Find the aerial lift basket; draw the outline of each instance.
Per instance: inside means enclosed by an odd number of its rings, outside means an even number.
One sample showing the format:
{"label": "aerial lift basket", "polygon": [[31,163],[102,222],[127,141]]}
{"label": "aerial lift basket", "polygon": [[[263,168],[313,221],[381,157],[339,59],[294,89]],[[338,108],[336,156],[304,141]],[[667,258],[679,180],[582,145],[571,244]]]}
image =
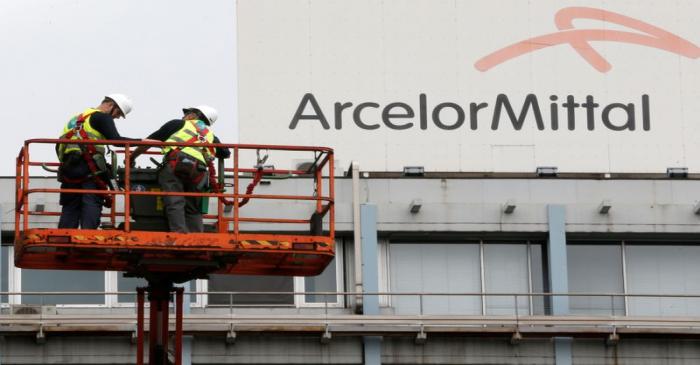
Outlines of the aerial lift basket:
{"label": "aerial lift basket", "polygon": [[[315,147],[227,144],[209,145],[232,150],[233,159],[219,160],[217,180],[227,190],[216,192],[161,192],[157,184],[157,169],[138,169],[130,167],[130,155],[134,146],[146,145],[157,148],[170,145],[187,146],[195,143],[175,143],[128,141],[80,141],[76,143],[119,146],[111,151],[117,188],[110,191],[48,188],[41,182],[47,179],[29,175],[40,167],[54,170],[59,164],[54,161],[33,161],[29,151],[67,141],[54,139],[33,139],[25,142],[18,156],[16,167],[15,264],[20,268],[78,270],[123,271],[132,276],[145,277],[164,274],[178,282],[213,274],[287,275],[304,276],[320,274],[335,255],[333,151],[329,148]],[[53,216],[53,223],[61,213],[44,202],[57,200],[57,193],[85,193],[112,195],[115,202],[109,210],[102,210],[102,229],[60,229],[47,226],[48,217]],[[207,229],[201,233],[169,233],[163,213],[162,197],[167,195],[200,196],[211,201],[210,210],[204,217]],[[297,161],[299,166],[284,170],[265,164],[268,154],[290,161]],[[296,191],[307,189],[309,195],[272,194],[277,186],[294,186]],[[264,194],[254,193],[253,186],[261,181],[274,183],[264,186]],[[295,212],[298,216],[275,217],[276,210]],[[306,157],[288,160],[286,154]],[[117,162],[126,161],[124,167],[116,169]],[[283,177],[293,181],[276,182]]]}

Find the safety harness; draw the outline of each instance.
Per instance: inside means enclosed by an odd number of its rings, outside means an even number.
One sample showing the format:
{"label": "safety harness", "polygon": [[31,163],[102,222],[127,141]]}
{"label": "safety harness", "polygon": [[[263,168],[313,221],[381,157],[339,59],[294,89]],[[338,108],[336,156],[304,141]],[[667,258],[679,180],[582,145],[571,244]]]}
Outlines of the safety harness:
{"label": "safety harness", "polygon": [[[218,194],[224,191],[223,187],[219,185],[216,175],[216,169],[213,162],[215,154],[215,149],[212,146],[204,147],[202,154],[206,163],[209,175],[209,180],[210,186],[213,192]],[[202,143],[207,143],[207,136],[209,132],[207,127],[200,128],[197,123],[192,123],[196,130],[197,134],[193,136],[184,143],[194,143],[198,141]],[[259,165],[252,182],[246,187],[246,195],[252,194],[255,187],[260,181],[263,175],[263,167]],[[173,171],[178,162],[177,155],[182,149],[180,146],[174,146],[168,153],[168,162]],[[225,205],[234,205],[233,201],[229,200],[224,197],[218,197]],[[204,173],[196,175],[193,184],[198,184],[204,176]],[[246,205],[251,198],[247,197],[240,201],[239,207]]]}
{"label": "safety harness", "polygon": [[[210,160],[214,153],[213,149],[209,147],[201,147],[201,151],[197,151],[201,156],[202,160],[183,151],[188,148],[192,150],[196,148],[191,146],[169,146],[170,150],[165,152],[167,157],[168,163],[174,172],[179,161],[178,156],[181,152],[205,164]],[[197,142],[204,143],[208,142],[207,136],[210,131],[206,128],[200,128],[197,123],[189,121],[185,121],[185,123],[189,123],[195,128],[195,132],[193,134],[190,130],[186,130],[187,124],[182,129],[171,136],[168,140],[169,141],[173,140],[177,142],[188,143],[193,143]],[[188,171],[188,175],[193,176],[192,181],[195,185],[201,181],[205,175],[204,172],[199,172],[197,168],[197,164],[192,164],[192,171]],[[182,132],[192,135],[189,139],[183,139],[175,135]]]}
{"label": "safety harness", "polygon": [[[216,170],[213,161],[215,154],[215,148],[208,146],[210,147],[202,147],[202,155],[205,161],[209,175],[209,180],[210,186],[213,192],[218,193],[222,192],[223,190],[216,179]],[[196,123],[188,121],[184,123],[192,123],[196,131],[196,135],[191,136],[191,138],[183,142],[186,143],[193,143],[197,142],[204,143],[208,143],[207,136],[210,132],[208,128],[204,127],[202,128]],[[183,147],[174,145],[168,153],[168,162],[172,170],[175,171],[178,160],[177,156],[182,151]],[[199,184],[205,175],[204,172],[196,174],[192,174],[196,177],[191,182],[196,185]],[[219,199],[225,204],[233,204],[223,197]],[[194,164],[193,169],[198,168]]]}
{"label": "safety harness", "polygon": [[[90,171],[90,175],[80,178],[69,178],[62,174],[61,179],[62,182],[74,184],[80,184],[90,179],[94,181],[97,186],[98,190],[109,190],[109,184],[102,179],[101,175],[106,171],[99,169],[95,161],[95,155],[101,154],[94,144],[79,144],[80,152]],[[60,139],[75,139],[87,140],[91,140],[84,128],[84,124],[87,118],[98,110],[91,110],[80,114],[77,118],[74,128],[62,135]],[[107,194],[99,194],[103,196],[103,205],[108,208],[112,207],[113,200],[111,195]],[[59,152],[60,161],[63,162],[64,154]]]}

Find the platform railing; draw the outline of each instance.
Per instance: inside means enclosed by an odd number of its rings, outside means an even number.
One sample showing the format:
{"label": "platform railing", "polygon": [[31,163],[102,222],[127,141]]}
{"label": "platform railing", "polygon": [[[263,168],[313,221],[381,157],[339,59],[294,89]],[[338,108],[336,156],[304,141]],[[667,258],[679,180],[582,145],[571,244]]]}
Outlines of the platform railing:
{"label": "platform railing", "polygon": [[[130,198],[134,196],[192,196],[213,198],[217,200],[216,214],[204,215],[205,219],[215,220],[218,232],[240,233],[240,222],[250,222],[266,224],[310,224],[311,220],[308,216],[297,219],[262,217],[241,217],[241,201],[245,199],[261,200],[307,201],[315,205],[315,211],[322,219],[327,216],[327,229],[324,235],[333,238],[335,229],[334,192],[334,166],[333,149],[322,147],[214,143],[209,144],[138,141],[34,139],[25,142],[17,158],[16,169],[15,232],[19,233],[31,228],[30,216],[59,216],[61,212],[49,211],[31,211],[30,198],[38,194],[76,193],[81,194],[99,194],[123,197],[123,209],[117,211],[117,204],[113,204],[108,213],[103,213],[103,217],[108,217],[112,227],[117,227],[117,216],[123,221],[123,231],[129,232],[131,228]],[[232,159],[225,160],[219,167],[218,173],[222,180],[231,179],[232,191],[216,193],[212,192],[176,192],[132,191],[130,179],[132,170],[131,163],[132,147],[147,146],[156,148],[172,146],[184,147],[188,146],[225,148],[232,151]],[[124,163],[124,189],[109,190],[67,189],[37,188],[30,187],[30,168],[42,168],[54,169],[59,168],[60,162],[32,160],[30,150],[36,145],[54,145],[60,143],[116,146],[121,149],[111,151],[121,156],[117,160]],[[308,160],[313,161],[307,169],[276,169],[272,167],[265,167],[263,171],[266,176],[282,174],[290,176],[308,176],[313,178],[313,195],[247,194],[240,186],[241,174],[254,174],[264,167],[255,165],[261,161],[241,161],[242,151],[262,151],[278,153],[303,153],[310,154]],[[231,202],[232,218],[223,213],[227,210],[223,198]],[[160,155],[159,152],[150,151],[146,154]]]}
{"label": "platform railing", "polygon": [[[700,334],[700,308],[695,307],[693,312],[680,315],[661,315],[657,313],[616,315],[595,313],[577,314],[521,314],[517,309],[520,298],[527,301],[531,297],[567,297],[596,297],[661,300],[699,300],[700,295],[661,294],[571,293],[373,293],[338,292],[185,292],[185,299],[190,295],[223,295],[229,298],[229,305],[185,309],[183,329],[186,334],[220,334],[228,343],[235,342],[239,333],[287,333],[317,335],[321,342],[331,342],[334,334],[346,336],[381,335],[414,336],[416,344],[424,344],[434,334],[471,336],[476,335],[507,336],[514,344],[525,338],[548,338],[564,336],[600,337],[613,345],[625,337],[697,338]],[[69,305],[62,307],[44,304],[44,299],[39,299],[40,305],[0,305],[0,335],[36,334],[37,342],[46,341],[46,334],[55,335],[62,333],[121,333],[126,336],[135,336],[136,308],[73,308]],[[351,307],[334,307],[338,296],[349,298],[369,296],[383,296],[393,302],[396,298],[415,297],[422,305],[431,297],[467,297],[508,298],[514,303],[514,312],[508,314],[430,313],[427,306],[421,305],[419,311],[411,314],[395,313],[397,308],[390,303],[376,315],[360,314]],[[250,295],[321,296],[335,299],[323,301],[322,307],[311,308],[291,307],[287,309],[256,305],[237,305],[236,300]],[[101,295],[134,295],[134,292],[0,292],[0,298],[24,296]],[[175,324],[171,316],[170,327],[174,328]]]}
{"label": "platform railing", "polygon": [[[318,292],[222,291],[185,291],[185,297],[222,296],[228,299],[205,307],[222,310],[234,314],[237,308],[258,309],[262,311],[271,306],[262,304],[241,304],[240,299],[252,296],[282,296],[303,297],[311,295],[325,299],[314,303],[314,309],[327,313],[331,310],[338,312],[338,303],[344,303],[343,307],[351,307],[350,300],[355,297],[384,297],[384,302],[381,306],[383,315],[408,316],[424,316],[428,315],[486,317],[511,317],[515,319],[528,316],[545,317],[563,317],[576,316],[580,314],[553,314],[544,306],[539,313],[533,312],[532,308],[522,311],[523,305],[529,303],[531,298],[569,298],[603,298],[610,303],[610,307],[601,308],[611,311],[605,314],[600,307],[590,309],[586,316],[606,318],[635,317],[649,316],[666,318],[679,317],[695,317],[700,322],[700,294],[633,294],[611,293],[490,293],[468,292],[447,293],[431,292],[376,292],[372,293],[352,292]],[[44,306],[70,308],[77,308],[89,306],[85,304],[57,304],[45,298],[72,296],[136,296],[136,291],[103,292],[99,291],[48,291],[46,292],[0,292],[0,307],[8,308],[15,306]],[[435,309],[436,303],[429,299],[454,299],[477,298],[479,304],[482,297],[489,299],[499,298],[512,305],[500,307],[507,309],[509,313],[489,313],[481,308],[477,310],[470,308],[460,308],[458,301],[449,310]],[[640,300],[657,301],[661,311],[663,302],[669,303],[667,309],[678,309],[678,305],[683,305],[690,314],[680,315],[663,315],[634,310],[638,313],[627,313],[623,310],[618,311],[614,310],[615,302],[619,297],[629,301]],[[415,310],[409,311],[401,310],[400,299],[414,299],[416,304]],[[297,308],[292,304],[278,306],[283,307]],[[585,312],[587,308],[582,308],[577,312]],[[28,301],[24,297],[37,298]],[[369,315],[355,314],[364,317]],[[17,300],[11,298],[22,298]]]}

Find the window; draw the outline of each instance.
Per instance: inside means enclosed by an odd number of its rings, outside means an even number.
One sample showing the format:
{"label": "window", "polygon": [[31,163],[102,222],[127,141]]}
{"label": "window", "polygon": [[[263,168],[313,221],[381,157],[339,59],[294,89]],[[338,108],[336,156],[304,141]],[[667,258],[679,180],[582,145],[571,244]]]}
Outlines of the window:
{"label": "window", "polygon": [[[144,278],[124,277],[123,272],[116,272],[117,282],[117,292],[135,292],[138,287],[147,287],[147,282]],[[117,295],[117,303],[122,304],[134,304],[137,300],[136,295],[130,294]],[[196,280],[191,280],[185,286],[185,292],[192,292],[196,291]],[[190,295],[190,303],[192,304],[196,302],[196,295]],[[145,300],[148,301],[147,297]]]}
{"label": "window", "polygon": [[[530,243],[529,247],[530,255],[530,259],[531,293],[544,293],[548,291],[547,271],[546,271],[544,266],[546,245],[538,243]],[[544,296],[533,296],[531,299],[532,314],[538,315],[542,315],[546,313],[551,313],[551,309],[549,307],[550,302]]]}
{"label": "window", "polygon": [[[641,245],[629,244],[625,246],[626,256],[627,280],[629,294],[700,294],[700,264],[700,246],[669,245]],[[692,298],[641,298],[629,297],[628,302],[630,315],[673,316],[700,316],[700,299]]]}
{"label": "window", "polygon": [[[22,292],[44,292],[48,291],[55,292],[63,291],[72,292],[105,292],[105,273],[100,271],[45,270],[21,269],[21,284]],[[98,295],[93,294],[57,295],[34,295],[22,294],[22,304],[94,304],[105,305],[105,298],[104,294]]]}
{"label": "window", "polygon": [[[337,266],[338,256],[336,256],[328,265],[320,275],[307,277],[302,278],[303,282],[304,292],[337,292],[338,284]],[[307,294],[304,299],[306,303],[336,303],[339,301],[337,295]],[[337,250],[338,253],[341,250]]]}
{"label": "window", "polygon": [[[309,292],[335,292],[342,291],[343,285],[343,262],[345,257],[343,239],[339,237],[336,241],[335,256],[322,273],[316,276],[300,277],[297,283],[298,291]],[[344,303],[342,295],[334,295],[308,294],[305,296],[299,296],[300,304],[304,304],[322,306],[328,304],[334,306],[342,305]]]}
{"label": "window", "polygon": [[[0,246],[0,292],[9,292],[9,269],[8,271],[10,256],[10,246]],[[4,303],[8,303],[8,295],[0,295],[0,304]]]}
{"label": "window", "polygon": [[[142,278],[124,277],[122,272],[19,269],[11,265],[12,246],[4,246],[2,250],[2,259],[0,263],[0,291],[43,292],[77,292],[69,295],[36,295],[26,294],[12,298],[0,295],[0,303],[11,301],[23,304],[72,305],[133,306],[136,301],[136,294],[103,295],[104,292],[135,292],[137,287],[146,286],[147,282]],[[198,290],[213,292],[209,296],[192,294],[189,298],[190,304],[195,306],[214,305],[296,305],[323,306],[326,301],[336,307],[344,304],[342,295],[326,295],[314,294],[294,296],[293,292],[336,292],[343,287],[342,244],[336,246],[336,256],[320,275],[312,277],[226,275],[211,275],[209,280],[192,280],[185,287],[185,291],[194,292]],[[232,296],[228,294],[216,294],[216,292],[277,292],[281,294],[240,294]],[[79,292],[97,292],[83,294]]]}
{"label": "window", "polygon": [[[623,285],[622,252],[620,242],[613,244],[567,244],[568,277],[569,293],[624,293]],[[569,300],[570,314],[619,315],[625,315],[624,297],[576,296],[570,296]]]}
{"label": "window", "polygon": [[[389,245],[390,267],[390,287],[392,293],[420,292],[437,293],[481,293],[480,251],[479,244],[457,243],[431,243],[427,244],[409,243],[393,243]],[[397,314],[477,314],[481,314],[482,308],[480,295],[472,296],[423,296],[422,301],[418,295],[394,295],[390,298]]]}
{"label": "window", "polygon": [[[208,290],[210,293],[208,297],[208,304],[213,305],[294,305],[294,278],[286,276],[267,276],[245,275],[211,275],[208,281]],[[291,294],[257,294],[243,295],[216,294],[212,292],[288,292]]]}
{"label": "window", "polygon": [[[482,293],[503,293],[524,294],[517,297],[517,314],[544,314],[544,298],[540,297],[531,298],[528,293],[535,292],[539,293],[544,292],[543,244],[523,242],[452,243],[390,243],[389,248],[389,288],[392,293],[461,293],[453,296],[423,295],[422,302],[419,295],[391,295],[391,302],[397,314],[431,314],[516,314],[516,295],[496,296],[482,295]],[[463,295],[466,293],[473,293],[476,295]]]}
{"label": "window", "polygon": [[[211,275],[206,285],[209,293],[207,300],[207,305],[299,305],[324,306],[326,301],[333,306],[343,305],[342,296],[334,295],[313,294],[312,292],[336,292],[343,287],[343,248],[342,239],[337,239],[336,243],[335,256],[320,275],[306,277],[245,275]],[[216,294],[216,292],[276,292],[276,294],[238,294],[232,296],[228,293]],[[311,292],[307,295],[294,295],[293,292]]]}
{"label": "window", "polygon": [[[142,278],[124,277],[122,272],[117,272],[117,291],[120,292],[136,291],[137,287],[147,287],[147,281]],[[118,295],[117,298],[118,303],[135,303],[137,299],[135,295]]]}
{"label": "window", "polygon": [[[528,258],[527,253],[528,245],[522,244],[484,244],[484,281],[486,293],[519,293],[528,294],[529,290]],[[501,315],[516,314],[515,307],[516,298],[512,296],[485,296],[486,314]],[[517,300],[518,314],[529,314],[530,301],[528,296],[519,296]]]}

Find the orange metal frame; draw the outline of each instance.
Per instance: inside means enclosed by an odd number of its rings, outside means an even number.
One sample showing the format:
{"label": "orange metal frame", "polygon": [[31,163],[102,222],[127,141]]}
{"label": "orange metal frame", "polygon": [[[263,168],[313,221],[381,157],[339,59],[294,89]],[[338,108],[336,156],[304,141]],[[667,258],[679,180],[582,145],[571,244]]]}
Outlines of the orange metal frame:
{"label": "orange metal frame", "polygon": [[[30,147],[37,144],[54,144],[68,141],[56,139],[32,139],[25,142],[17,158],[16,172],[15,247],[15,262],[18,267],[41,269],[104,270],[124,271],[140,276],[150,273],[168,273],[186,275],[194,277],[209,274],[318,275],[333,258],[335,246],[334,177],[333,152],[331,148],[269,145],[215,144],[208,145],[233,150],[233,159],[224,161],[223,171],[218,171],[233,188],[231,192],[213,193],[131,191],[131,147],[146,145],[151,147],[196,145],[192,143],[175,143],[128,141],[82,141],[78,143],[124,146],[115,152],[125,157],[124,190],[95,190],[36,188],[31,187],[30,168],[40,166],[59,166],[58,162],[30,161]],[[180,233],[131,230],[131,200],[132,196],[162,196],[171,195],[211,197],[217,201],[215,214],[204,215],[205,220],[215,223],[216,233]],[[122,228],[96,230],[37,228],[31,218],[35,216],[60,216],[60,212],[30,210],[30,197],[40,194],[56,194],[61,193],[106,194],[123,198],[123,209],[117,209],[116,201],[108,212],[101,215],[108,218],[113,228],[122,223]],[[289,170],[263,169],[264,175],[285,174],[312,176],[314,195],[243,194],[240,187],[242,173],[252,174],[259,170],[253,162],[245,168],[239,160],[242,150],[269,151],[277,154],[305,152],[314,156],[315,161],[308,170]],[[244,209],[239,202],[247,197],[252,202],[260,199],[295,202],[306,201],[316,205],[311,214],[321,217],[325,229],[314,235],[298,230],[281,230],[279,225],[311,225],[311,217],[273,218],[242,216]],[[283,234],[242,231],[241,224],[251,222],[269,227],[261,232],[288,232]],[[220,197],[233,202],[232,216],[225,215],[225,206]]]}

